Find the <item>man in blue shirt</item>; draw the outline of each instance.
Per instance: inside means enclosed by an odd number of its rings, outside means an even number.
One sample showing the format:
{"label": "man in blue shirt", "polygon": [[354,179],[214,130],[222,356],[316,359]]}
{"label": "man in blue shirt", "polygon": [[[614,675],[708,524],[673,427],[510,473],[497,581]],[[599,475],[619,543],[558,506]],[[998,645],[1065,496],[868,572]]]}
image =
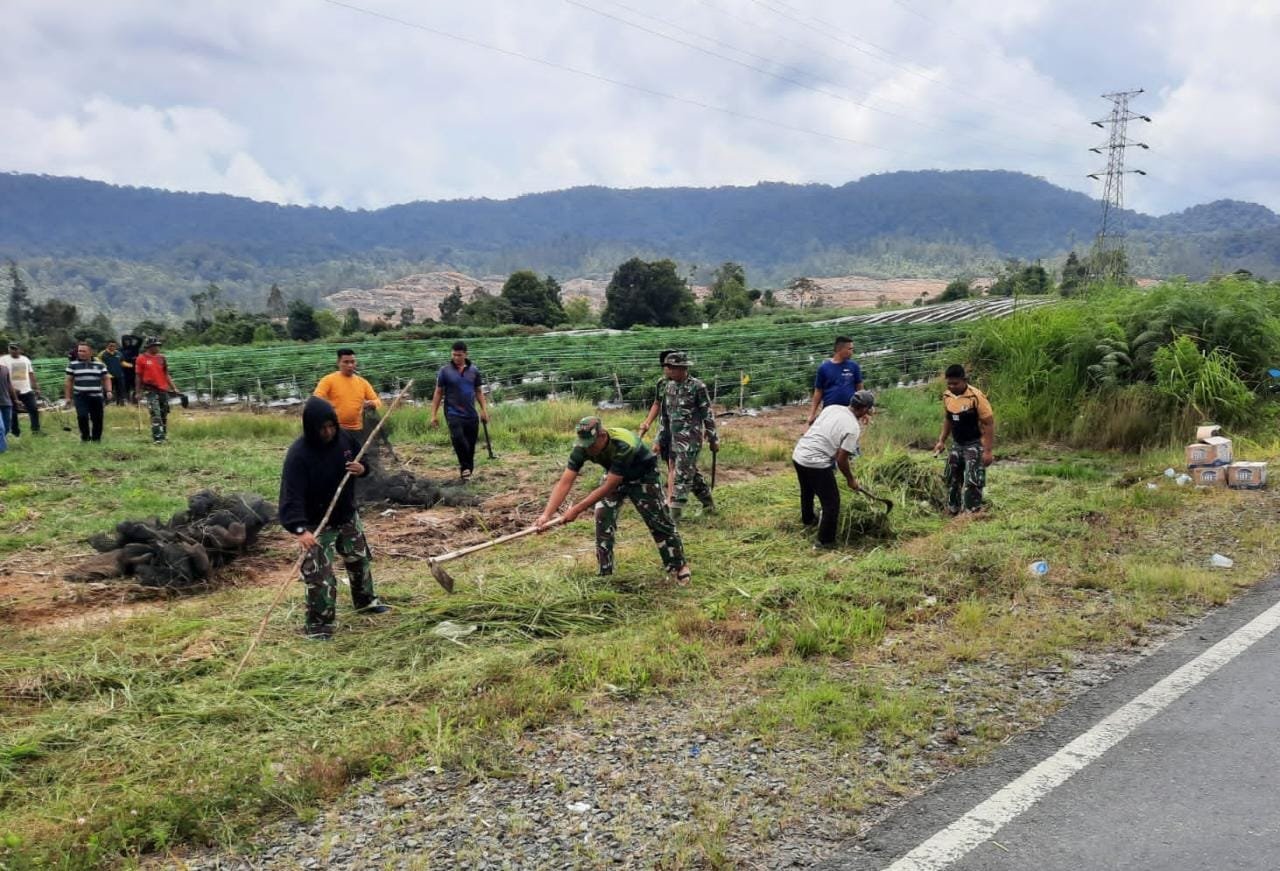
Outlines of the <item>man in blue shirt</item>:
{"label": "man in blue shirt", "polygon": [[[451,442],[459,463],[461,480],[467,481],[473,472],[475,448],[478,436],[479,422],[488,423],[487,405],[482,388],[482,373],[467,359],[467,345],[458,340],[452,347],[451,361],[438,371],[432,406],[431,427],[439,427],[439,407],[444,400],[446,421],[449,428]],[[479,409],[478,416],[475,407],[478,403]]]}
{"label": "man in blue shirt", "polygon": [[857,391],[863,390],[863,378],[859,365],[851,360],[853,345],[851,338],[844,336],[836,337],[832,359],[822,362],[817,371],[807,425],[812,425],[817,418],[821,409],[832,405],[847,406]]}

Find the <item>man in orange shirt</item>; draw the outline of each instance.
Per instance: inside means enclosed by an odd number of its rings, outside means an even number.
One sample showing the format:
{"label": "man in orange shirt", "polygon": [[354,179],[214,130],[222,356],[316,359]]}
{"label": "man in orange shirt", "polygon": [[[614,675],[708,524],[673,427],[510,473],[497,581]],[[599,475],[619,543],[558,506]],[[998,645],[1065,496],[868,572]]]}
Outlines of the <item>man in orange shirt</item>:
{"label": "man in orange shirt", "polygon": [[334,407],[340,426],[345,430],[358,433],[362,430],[364,408],[381,408],[381,401],[368,381],[356,374],[357,362],[355,353],[350,347],[337,350],[337,370],[321,379],[314,390],[314,395],[326,400]]}

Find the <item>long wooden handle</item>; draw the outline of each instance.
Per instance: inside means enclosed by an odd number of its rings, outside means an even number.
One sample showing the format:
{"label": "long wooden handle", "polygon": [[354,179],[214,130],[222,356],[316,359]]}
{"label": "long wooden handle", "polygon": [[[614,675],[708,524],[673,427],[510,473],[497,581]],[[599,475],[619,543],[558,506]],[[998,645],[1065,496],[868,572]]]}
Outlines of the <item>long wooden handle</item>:
{"label": "long wooden handle", "polygon": [[[307,554],[305,550],[297,559],[290,571],[278,588],[244,654],[233,673],[231,682],[236,680],[264,633],[272,612],[282,599],[290,583],[297,575]],[[400,405],[409,392],[414,382],[410,380],[392,403],[387,412],[378,422],[352,461],[359,462],[383,426]],[[317,536],[324,531],[343,490],[351,477],[349,470],[342,479],[313,535]]]}
{"label": "long wooden handle", "polygon": [[[491,540],[443,554],[439,556],[429,558],[430,562],[436,564],[449,561],[507,542],[533,534],[539,531],[539,527],[533,526],[516,532],[507,534]],[[563,517],[557,517],[548,523],[545,529],[549,529],[563,523]]]}

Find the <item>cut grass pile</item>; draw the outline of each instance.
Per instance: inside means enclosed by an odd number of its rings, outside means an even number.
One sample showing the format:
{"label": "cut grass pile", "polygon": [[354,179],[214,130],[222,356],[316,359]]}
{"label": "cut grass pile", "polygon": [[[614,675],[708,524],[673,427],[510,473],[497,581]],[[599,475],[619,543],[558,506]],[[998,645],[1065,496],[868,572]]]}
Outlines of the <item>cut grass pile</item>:
{"label": "cut grass pile", "polygon": [[[228,680],[272,592],[266,589],[225,589],[105,624],[58,631],[7,627],[0,657],[0,863],[90,868],[185,843],[234,843],[272,814],[310,815],[354,780],[427,764],[485,774],[510,772],[512,746],[527,730],[587,711],[593,699],[643,696],[695,684],[708,693],[751,668],[763,689],[731,718],[770,742],[797,733],[855,748],[874,738],[904,749],[956,715],[946,703],[910,685],[962,662],[1060,663],[1065,651],[1118,645],[1141,635],[1146,624],[1222,601],[1275,563],[1280,545],[1267,531],[1275,504],[1268,494],[1114,485],[1123,470],[1153,479],[1171,458],[1158,453],[1124,469],[1115,460],[1092,459],[1100,479],[1038,473],[1028,465],[992,468],[989,515],[948,522],[926,507],[937,495],[929,461],[884,448],[900,437],[891,405],[872,431],[858,472],[900,504],[900,539],[864,541],[836,553],[814,553],[800,528],[793,473],[784,471],[718,488],[719,516],[689,520],[684,528],[695,581],[689,589],[665,587],[654,547],[632,511],[624,512],[615,577],[595,578],[591,525],[584,521],[449,565],[459,592],[444,597],[418,560],[377,558],[374,571],[380,594],[397,609],[384,617],[353,617],[344,600],[335,642],[317,645],[298,636],[301,602],[297,591],[273,617],[266,637],[235,686]],[[208,438],[187,438],[194,423],[181,421],[168,448],[107,441],[96,454],[68,441],[23,444],[24,461],[3,468],[3,512],[34,511],[26,529],[3,540],[4,554],[58,536],[58,544],[147,506],[163,514],[213,474],[232,486],[272,493],[289,428],[239,440],[231,423],[215,420]],[[548,488],[568,446],[561,426],[583,410],[566,404],[525,411],[531,442],[503,429],[498,470],[545,464]],[[776,442],[738,447],[741,464],[787,449]],[[1201,568],[1212,551],[1230,552],[1238,566],[1226,574]],[[43,479],[59,469],[96,489],[45,487]],[[412,442],[422,421],[407,415],[399,439]],[[698,848],[708,860],[724,848],[712,837]],[[1052,565],[1044,578],[1026,570],[1038,558]],[[108,450],[129,455],[108,463]]]}

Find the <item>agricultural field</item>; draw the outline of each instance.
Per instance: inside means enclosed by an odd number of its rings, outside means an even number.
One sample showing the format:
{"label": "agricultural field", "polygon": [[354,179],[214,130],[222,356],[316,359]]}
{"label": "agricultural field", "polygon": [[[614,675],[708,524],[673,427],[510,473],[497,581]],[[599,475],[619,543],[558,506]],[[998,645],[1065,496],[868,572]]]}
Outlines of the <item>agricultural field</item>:
{"label": "agricultural field", "polygon": [[[708,327],[660,330],[636,329],[624,332],[594,331],[581,334],[467,338],[470,354],[486,375],[495,401],[534,400],[552,396],[596,402],[612,400],[639,403],[650,401],[658,351],[669,346],[692,352],[698,375],[728,403],[737,405],[744,375],[749,381],[741,391],[742,404],[752,407],[781,404],[803,398],[811,391],[812,370],[830,353],[833,337],[843,331],[852,337],[869,386],[876,389],[935,376],[937,351],[956,344],[964,335],[962,324],[884,325],[789,323],[752,319]],[[320,377],[334,369],[334,352],[346,343],[331,342],[213,349],[177,350],[166,354],[175,383],[184,391],[217,401],[247,399],[270,401],[305,393]],[[391,392],[410,379],[416,379],[414,394],[430,397],[436,369],[447,361],[452,339],[429,340],[372,340],[351,345],[358,354],[361,372],[381,391]],[[43,385],[61,384],[63,361],[39,360],[38,371]]]}
{"label": "agricultural field", "polygon": [[[568,451],[570,426],[611,388],[613,362],[624,385],[653,380],[652,346],[685,345],[706,361],[720,342],[689,334],[561,340],[560,370],[573,346],[596,392],[554,389],[561,399],[497,405],[491,427],[497,460],[479,460],[476,508],[366,510],[379,593],[395,610],[381,617],[355,617],[341,600],[338,636],[328,645],[301,638],[301,588],[287,579],[295,545],[275,527],[214,586],[176,597],[122,584],[69,584],[61,573],[89,551],[83,539],[124,519],[172,513],[199,487],[275,495],[283,452],[300,427],[294,412],[176,411],[169,445],[152,446],[134,410],[110,408],[103,444],[82,445],[50,414],[46,436],[14,440],[0,468],[0,868],[201,867],[240,854],[258,867],[293,868],[310,859],[336,867],[479,867],[504,860],[521,866],[722,867],[821,859],[895,803],[986,755],[1199,614],[1260,579],[1280,560],[1275,493],[1178,488],[1160,473],[1180,458],[1170,447],[1119,455],[1032,438],[998,443],[986,514],[948,521],[936,509],[939,464],[920,448],[937,438],[936,388],[887,390],[855,469],[866,486],[896,502],[890,519],[846,490],[842,548],[815,552],[799,523],[789,451],[804,427],[801,408],[722,417],[716,516],[693,516],[682,525],[695,578],[689,588],[665,586],[653,546],[630,508],[623,512],[617,575],[597,578],[588,521],[449,564],[458,590],[446,596],[427,573],[423,557],[522,527],[536,517]],[[441,479],[455,474],[447,437],[421,407],[400,411],[388,426],[400,456],[415,473]],[[725,372],[764,345],[818,358],[828,337],[786,325],[726,349]],[[526,367],[544,339],[476,341],[477,360]],[[231,677],[278,584],[291,589],[239,679]],[[291,365],[329,371],[328,350],[296,347]],[[377,343],[362,351],[364,368],[378,374],[392,366]],[[1248,441],[1253,458],[1280,460],[1280,442]],[[610,423],[638,424],[640,408],[605,411]],[[1233,570],[1206,568],[1212,552],[1231,554]],[[402,378],[415,376],[412,348],[404,348]],[[1051,569],[1038,576],[1027,565],[1043,558]]]}

